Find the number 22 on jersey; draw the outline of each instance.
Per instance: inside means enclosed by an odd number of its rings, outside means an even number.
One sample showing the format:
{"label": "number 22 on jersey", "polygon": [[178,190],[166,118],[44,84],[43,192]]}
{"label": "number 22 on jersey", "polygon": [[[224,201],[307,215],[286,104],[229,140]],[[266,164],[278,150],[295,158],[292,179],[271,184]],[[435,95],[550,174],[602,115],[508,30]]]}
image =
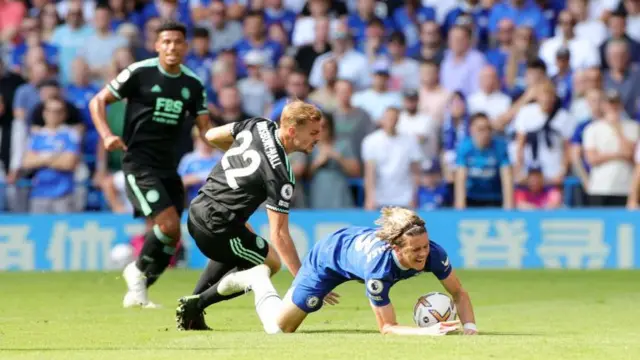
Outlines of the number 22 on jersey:
{"label": "number 22 on jersey", "polygon": [[[236,136],[236,140],[239,144],[235,147],[231,148],[226,152],[221,160],[221,164],[224,171],[227,182],[230,188],[235,189],[240,188],[237,182],[237,178],[252,175],[259,167],[261,159],[258,151],[249,148],[253,139],[251,132],[245,129]],[[233,169],[228,158],[232,156],[241,156],[244,161],[249,163],[244,167]]]}

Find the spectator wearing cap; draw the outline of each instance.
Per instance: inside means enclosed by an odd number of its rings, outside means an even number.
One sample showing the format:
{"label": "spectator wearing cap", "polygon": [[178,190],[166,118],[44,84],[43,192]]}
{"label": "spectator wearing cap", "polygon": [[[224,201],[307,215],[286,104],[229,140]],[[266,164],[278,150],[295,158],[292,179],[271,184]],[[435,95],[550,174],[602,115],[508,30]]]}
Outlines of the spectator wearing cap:
{"label": "spectator wearing cap", "polygon": [[499,79],[503,79],[505,73],[507,61],[511,52],[512,52],[514,42],[515,24],[509,19],[504,19],[499,22],[496,35],[494,33],[495,43],[496,43],[494,47],[486,52],[486,58],[488,63],[494,66],[497,71],[498,71]]}
{"label": "spectator wearing cap", "polygon": [[210,39],[210,50],[215,53],[223,49],[233,47],[242,40],[243,34],[242,24],[237,21],[228,19],[226,6],[224,1],[212,1],[209,6],[208,12],[209,14],[209,18],[206,26],[209,31]]}
{"label": "spectator wearing cap", "polygon": [[318,209],[328,209],[351,208],[355,206],[349,183],[349,178],[361,176],[360,162],[355,153],[349,141],[336,139],[333,117],[325,114],[322,120],[319,141],[309,159],[308,175],[310,179],[309,194],[311,208]]}
{"label": "spectator wearing cap", "polygon": [[397,31],[391,34],[389,42],[387,46],[391,62],[390,76],[390,89],[396,91],[401,91],[407,89],[418,89],[420,86],[420,78],[415,74],[418,74],[420,70],[420,66],[419,62],[406,56],[406,50],[405,37],[402,32]]}
{"label": "spectator wearing cap", "polygon": [[223,153],[217,149],[213,148],[204,142],[195,126],[190,134],[194,145],[194,150],[184,155],[180,161],[177,172],[181,176],[187,195],[187,203],[190,203],[197,195],[199,190],[204,184],[209,174],[222,157]]}
{"label": "spectator wearing cap", "polygon": [[603,22],[597,18],[590,18],[589,9],[589,0],[567,0],[567,9],[573,16],[576,21],[576,24],[574,30],[576,37],[591,42],[594,46],[599,47],[604,42],[608,35],[607,32],[607,28]]}
{"label": "spectator wearing cap", "polygon": [[190,69],[201,79],[206,79],[210,77],[210,71],[215,59],[215,54],[210,49],[210,37],[209,32],[206,28],[196,27],[193,31],[193,37],[191,41],[191,50],[187,55],[185,59],[185,65]]}
{"label": "spectator wearing cap", "polygon": [[[442,26],[445,35],[455,26],[459,17],[464,16],[471,16],[477,28],[478,47],[481,49],[488,49],[490,37],[489,34],[489,18],[491,11],[491,7],[479,0],[464,0],[458,2],[457,6],[449,11],[446,16]],[[499,33],[499,28],[495,33]],[[500,27],[498,23],[498,28]]]}
{"label": "spectator wearing cap", "polygon": [[464,139],[459,145],[457,149],[454,188],[454,204],[456,209],[461,209],[479,207],[502,207],[506,209],[513,209],[513,176],[507,153],[507,147],[502,138],[495,137],[492,132],[492,128],[488,118],[485,114],[479,113],[473,116],[471,120],[471,136]]}
{"label": "spectator wearing cap", "polygon": [[426,114],[439,124],[443,122],[446,109],[448,105],[451,94],[452,93],[440,85],[440,68],[437,62],[431,61],[423,61],[420,66],[420,79],[419,100],[418,108],[420,113]]}
{"label": "spectator wearing cap", "polygon": [[32,132],[24,159],[22,163],[22,169],[33,173],[29,204],[30,212],[35,213],[67,213],[74,211],[74,201],[72,195],[74,188],[74,172],[79,162],[80,148],[80,142],[77,132],[64,125],[67,109],[64,102],[58,98],[53,98],[45,101],[44,106],[44,126]]}
{"label": "spectator wearing cap", "polygon": [[398,133],[412,136],[416,138],[420,146],[423,151],[423,155],[428,159],[437,157],[440,145],[439,132],[440,124],[426,114],[418,112],[418,101],[419,95],[417,90],[413,89],[406,89],[403,94],[404,99],[403,104],[404,104],[402,112],[401,111],[396,129]]}
{"label": "spectator wearing cap", "polygon": [[541,40],[550,37],[552,33],[551,25],[545,17],[542,11],[535,2],[526,0],[505,0],[494,5],[489,16],[489,27],[490,33],[495,33],[499,22],[505,18],[511,19],[518,27],[522,25],[528,26],[535,30],[537,39]]}
{"label": "spectator wearing cap", "polygon": [[325,85],[322,87],[315,90],[309,95],[309,99],[320,106],[325,112],[332,113],[334,112],[337,106],[337,100],[335,92],[335,85],[337,80],[338,66],[337,62],[333,59],[329,59],[323,63],[323,76]]}
{"label": "spectator wearing cap", "polygon": [[413,46],[408,47],[406,51],[408,56],[419,61],[432,61],[439,65],[444,57],[445,50],[439,25],[434,21],[426,21],[420,25],[420,42]]}
{"label": "spectator wearing cap", "polygon": [[337,107],[333,115],[336,139],[339,141],[346,141],[350,143],[351,147],[354,151],[357,159],[361,161],[361,144],[366,136],[375,130],[374,124],[371,120],[367,112],[360,108],[352,106],[352,97],[354,90],[353,84],[347,80],[338,80],[335,85],[335,91],[337,103]]}
{"label": "spectator wearing cap", "polygon": [[489,118],[492,126],[496,127],[496,123],[501,116],[508,111],[511,105],[511,97],[502,92],[497,70],[493,65],[487,65],[480,71],[479,90],[470,96],[468,102],[469,112],[472,114],[480,112],[486,114]]}
{"label": "spectator wearing cap", "polygon": [[558,50],[556,57],[556,61],[555,63],[557,71],[551,78],[556,88],[557,94],[561,101],[564,109],[569,109],[573,98],[573,71],[570,66],[570,60],[571,56],[568,48],[563,47]]}
{"label": "spectator wearing cap", "polygon": [[245,57],[244,62],[247,67],[248,77],[241,79],[238,83],[238,87],[242,100],[242,104],[244,112],[253,117],[264,116],[274,100],[274,96],[263,80],[262,71],[264,64],[264,59],[261,52],[257,51],[250,51]]}
{"label": "spectator wearing cap", "polygon": [[584,130],[593,122],[603,118],[604,114],[603,110],[604,100],[604,95],[602,90],[598,88],[593,88],[586,91],[586,103],[588,104],[590,116],[586,120],[579,122],[570,141],[570,152],[572,169],[574,174],[579,178],[581,186],[577,198],[578,205],[583,205],[587,204],[587,191],[589,184],[589,175],[590,167],[584,156]]}
{"label": "spectator wearing cap", "polygon": [[402,95],[397,92],[390,91],[388,87],[390,68],[388,61],[381,59],[374,64],[373,69],[373,82],[371,88],[354,94],[352,101],[354,106],[359,107],[366,111],[374,122],[379,122],[387,108],[402,108]]}
{"label": "spectator wearing cap", "polygon": [[467,27],[461,26],[456,26],[449,32],[448,39],[448,49],[442,62],[440,70],[440,78],[443,87],[450,91],[460,91],[467,96],[478,90],[479,86],[479,73],[481,69],[485,64],[485,59],[483,54],[471,47],[471,32]]}
{"label": "spectator wearing cap", "polygon": [[591,206],[599,207],[622,206],[626,205],[633,178],[633,157],[635,145],[640,139],[640,126],[637,122],[624,117],[620,94],[614,90],[609,90],[606,94],[603,117],[593,122],[584,129],[584,149],[586,159],[590,166],[588,191]]}
{"label": "spectator wearing cap", "polygon": [[620,11],[615,11],[607,18],[608,32],[608,36],[599,48],[601,60],[601,66],[604,71],[609,68],[606,54],[606,50],[610,42],[618,40],[626,41],[629,52],[630,60],[631,63],[636,64],[640,63],[640,43],[630,37],[626,32],[626,25],[627,21],[625,12]]}
{"label": "spectator wearing cap", "polygon": [[265,0],[265,6],[264,10],[265,22],[268,27],[274,24],[280,24],[286,32],[288,38],[290,38],[293,32],[294,27],[297,15],[296,13],[288,9],[283,6],[283,0]]}
{"label": "spectator wearing cap", "polygon": [[356,11],[347,16],[347,26],[356,44],[364,43],[366,36],[366,30],[369,23],[376,18],[384,19],[383,21],[385,32],[393,28],[393,23],[392,18],[385,13],[378,12],[377,9],[375,0],[357,0]]}
{"label": "spectator wearing cap", "polygon": [[515,207],[519,210],[538,210],[543,209],[550,210],[559,208],[563,205],[562,200],[562,192],[555,186],[549,186],[545,185],[542,169],[539,166],[533,165],[528,167],[528,174],[526,180],[525,185],[518,187],[515,191]]}
{"label": "spectator wearing cap", "polygon": [[106,5],[98,5],[95,11],[94,24],[95,33],[88,37],[86,44],[80,48],[78,55],[84,58],[90,68],[92,78],[101,79],[104,73],[108,71],[113,53],[119,48],[128,46],[127,39],[115,33],[111,27],[111,21],[112,13],[110,8]]}
{"label": "spectator wearing cap", "polygon": [[93,28],[84,22],[82,2],[74,2],[69,4],[69,8],[66,17],[66,21],[64,25],[59,25],[52,35],[51,44],[58,47],[59,51],[59,59],[60,81],[64,84],[68,83],[71,78],[71,68],[73,60],[78,56],[86,45],[90,38],[95,32]]}
{"label": "spectator wearing cap", "polygon": [[443,181],[439,161],[437,158],[428,159],[422,162],[422,171],[420,178],[417,194],[417,208],[421,210],[431,210],[445,207],[451,203],[451,197],[450,190],[446,183]]}
{"label": "spectator wearing cap", "polygon": [[396,30],[401,32],[403,34],[406,41],[406,46],[410,47],[414,46],[420,42],[419,35],[421,24],[427,21],[436,21],[436,11],[431,7],[423,6],[419,0],[405,0],[403,6],[399,7],[393,11],[392,19]]}
{"label": "spectator wearing cap", "polygon": [[523,106],[514,120],[514,127],[516,134],[515,149],[516,167],[516,182],[522,181],[526,175],[526,164],[536,163],[541,166],[546,182],[551,185],[561,186],[564,182],[565,177],[568,170],[569,157],[568,152],[568,142],[574,132],[576,125],[574,120],[568,112],[562,108],[561,103],[557,97],[555,87],[551,81],[547,80],[535,86],[530,94],[535,103]]}
{"label": "spectator wearing cap", "polygon": [[319,56],[314,62],[309,78],[309,82],[312,87],[317,88],[321,87],[325,84],[322,75],[322,66],[325,61],[330,58],[334,58],[338,63],[338,78],[351,81],[358,89],[364,89],[371,83],[370,70],[369,64],[366,57],[354,49],[350,36],[345,25],[340,24],[333,35],[332,47],[331,51]]}
{"label": "spectator wearing cap", "polygon": [[295,56],[296,64],[297,62],[299,68],[303,70],[308,76],[311,73],[312,67],[316,59],[321,55],[331,51],[331,45],[329,44],[330,22],[329,17],[319,17],[315,22],[314,33],[315,31],[314,41],[310,44],[299,47]]}
{"label": "spectator wearing cap", "polygon": [[634,117],[638,115],[638,108],[637,99],[640,98],[640,70],[632,68],[630,61],[630,54],[627,41],[622,40],[616,40],[608,43],[606,51],[606,58],[610,68],[604,72],[604,88],[617,90],[621,94],[622,103],[627,114]]}
{"label": "spectator wearing cap", "polygon": [[[276,66],[280,58],[284,52],[280,44],[267,38],[266,30],[262,13],[257,11],[251,11],[244,17],[244,30],[245,36],[235,47],[238,58],[242,61],[247,53],[252,50],[261,51],[269,66]],[[246,77],[246,65],[241,63],[238,73],[239,77]]]}
{"label": "spectator wearing cap", "polygon": [[568,48],[570,55],[570,66],[573,71],[592,67],[596,67],[600,65],[600,60],[597,48],[592,42],[579,38],[575,36],[574,28],[576,24],[576,20],[570,12],[565,10],[559,14],[558,21],[561,31],[561,33],[552,38],[546,40],[542,42],[540,47],[539,56],[545,63],[547,67],[547,71],[550,76],[555,75],[558,71],[556,64],[556,57],[559,50],[564,47]]}
{"label": "spectator wearing cap", "polygon": [[373,210],[388,206],[397,206],[414,208],[416,197],[420,172],[420,165],[423,160],[422,153],[415,138],[411,136],[398,134],[396,128],[400,111],[396,108],[388,108],[384,113],[380,123],[380,128],[367,136],[362,143],[362,154],[364,162],[365,209]]}

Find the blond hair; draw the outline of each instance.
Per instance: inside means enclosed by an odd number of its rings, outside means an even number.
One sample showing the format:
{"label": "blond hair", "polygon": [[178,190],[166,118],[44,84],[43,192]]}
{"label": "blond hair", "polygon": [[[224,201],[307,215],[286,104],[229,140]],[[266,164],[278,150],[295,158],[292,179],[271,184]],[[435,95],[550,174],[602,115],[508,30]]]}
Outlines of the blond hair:
{"label": "blond hair", "polygon": [[399,207],[386,207],[381,210],[381,214],[380,218],[376,220],[375,224],[381,227],[376,234],[378,238],[388,242],[392,245],[402,246],[404,244],[403,235],[413,236],[422,234],[426,232],[425,224],[424,220],[419,217],[418,214],[411,210]]}
{"label": "blond hair", "polygon": [[292,127],[303,126],[310,121],[320,121],[322,117],[321,111],[315,106],[300,100],[293,100],[286,105],[283,110],[280,119],[281,126],[286,127]]}

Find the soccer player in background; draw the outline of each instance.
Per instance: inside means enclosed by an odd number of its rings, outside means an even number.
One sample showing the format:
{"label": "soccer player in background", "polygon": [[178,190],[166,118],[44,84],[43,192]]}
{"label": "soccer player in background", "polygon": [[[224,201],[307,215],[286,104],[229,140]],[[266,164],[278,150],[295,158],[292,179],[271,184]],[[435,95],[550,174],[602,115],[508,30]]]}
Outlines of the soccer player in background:
{"label": "soccer player in background", "polygon": [[[180,238],[180,216],[184,207],[184,186],[176,170],[178,162],[175,149],[179,136],[179,130],[188,113],[195,117],[200,133],[204,134],[210,127],[204,87],[199,78],[182,63],[188,48],[185,26],[177,22],[169,21],[162,24],[158,30],[155,48],[159,57],[135,63],[125,69],[93,98],[90,105],[92,119],[107,151],[124,150],[123,169],[126,179],[127,195],[134,206],[134,217],[142,216],[153,220],[153,226],[145,235],[145,243],[138,259],[126,267],[123,273],[128,289],[123,301],[123,307],[141,306],[156,307],[148,299],[147,290],[165,270]],[[106,119],[106,105],[123,99],[127,100],[124,139],[112,134]]]}
{"label": "soccer player in background", "polygon": [[235,273],[223,279],[218,288],[220,292],[232,292],[250,289],[255,293],[256,310],[266,332],[270,334],[295,332],[308,314],[320,309],[327,295],[337,286],[347,281],[357,280],[365,283],[367,296],[376,318],[379,330],[383,334],[412,335],[443,335],[458,328],[459,321],[443,322],[429,327],[419,328],[399,325],[396,320],[395,310],[389,298],[390,288],[400,280],[407,279],[424,272],[432,272],[452,296],[458,310],[465,334],[477,334],[475,318],[470,298],[453,269],[447,254],[443,248],[429,238],[424,221],[413,211],[398,207],[382,208],[382,215],[376,223],[380,228],[347,227],[337,231],[315,245],[306,258],[285,298],[281,300],[269,278],[269,268],[262,264],[248,270]]}
{"label": "soccer player in background", "polygon": [[[188,229],[198,247],[210,260],[192,295],[181,298],[176,313],[177,329],[182,330],[208,330],[204,317],[204,309],[210,305],[233,298],[244,293],[243,288],[236,291],[222,291],[219,286],[220,280],[240,270],[245,270],[264,263],[272,274],[280,269],[279,254],[294,276],[301,266],[289,229],[288,218],[289,207],[294,193],[295,177],[287,155],[297,151],[310,154],[319,139],[322,115],[319,108],[296,99],[285,106],[280,119],[280,127],[266,118],[254,118],[229,124],[209,130],[206,135],[208,142],[226,152],[221,160],[210,173],[207,181],[189,207]],[[270,238],[275,250],[247,224],[247,220],[265,200],[270,230]],[[329,301],[335,302],[334,294],[329,294]]]}

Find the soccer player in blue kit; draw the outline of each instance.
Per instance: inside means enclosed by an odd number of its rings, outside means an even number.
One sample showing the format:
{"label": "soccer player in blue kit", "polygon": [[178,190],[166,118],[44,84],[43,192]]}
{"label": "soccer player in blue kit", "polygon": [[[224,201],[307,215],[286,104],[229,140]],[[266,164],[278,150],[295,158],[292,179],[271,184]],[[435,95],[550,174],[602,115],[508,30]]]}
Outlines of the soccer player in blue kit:
{"label": "soccer player in blue kit", "polygon": [[[271,334],[294,332],[308,315],[320,309],[324,301],[335,304],[337,296],[331,290],[346,281],[357,280],[365,283],[367,296],[376,318],[379,330],[383,334],[412,335],[443,335],[459,329],[461,321],[464,334],[477,334],[477,328],[470,298],[453,270],[446,252],[442,247],[429,239],[424,221],[414,211],[397,207],[383,208],[381,216],[376,222],[379,228],[357,227],[347,227],[337,231],[315,245],[305,259],[284,299],[280,299],[269,278],[269,268],[265,265],[259,265],[248,270],[235,273],[223,278],[218,288],[220,292],[234,292],[250,289],[254,291],[256,310],[266,332]],[[423,328],[398,325],[394,309],[389,297],[389,291],[394,284],[401,280],[410,278],[423,272],[432,272],[453,298],[458,310],[460,320],[445,322]]]}

